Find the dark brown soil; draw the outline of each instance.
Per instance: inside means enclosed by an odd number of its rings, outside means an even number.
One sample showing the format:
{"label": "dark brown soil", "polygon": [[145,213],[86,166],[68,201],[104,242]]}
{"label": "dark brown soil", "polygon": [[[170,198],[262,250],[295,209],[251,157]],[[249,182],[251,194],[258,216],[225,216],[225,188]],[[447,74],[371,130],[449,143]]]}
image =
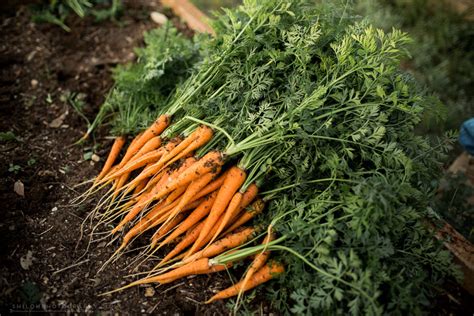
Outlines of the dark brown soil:
{"label": "dark brown soil", "polygon": [[[97,294],[119,287],[135,279],[123,277],[132,272],[125,268],[132,258],[130,254],[125,255],[115,264],[109,265],[105,271],[97,274],[98,269],[117,247],[105,247],[104,243],[92,244],[90,251],[86,253],[86,242],[81,242],[75,250],[80,234],[80,225],[94,203],[71,207],[70,202],[84,187],[74,188],[77,184],[91,178],[98,173],[101,162],[94,164],[90,161],[85,161],[83,155],[95,147],[95,152],[103,161],[111,142],[105,129],[96,133],[96,138],[81,146],[72,144],[85,132],[86,123],[64,98],[68,92],[85,94],[83,112],[89,119],[93,118],[108,91],[112,85],[111,70],[114,65],[134,60],[133,47],[140,45],[144,31],[157,26],[149,18],[150,11],[162,9],[148,0],[144,6],[135,1],[129,1],[119,23],[110,21],[95,23],[92,18],[80,19],[72,16],[66,21],[73,31],[68,33],[53,25],[32,23],[30,10],[22,5],[1,14],[0,44],[0,132],[13,132],[18,141],[0,141],[0,197],[2,213],[0,224],[0,313],[11,311],[27,311],[118,312],[130,314],[149,312],[164,314],[220,314],[227,313],[223,302],[206,306],[201,303],[211,296],[213,291],[229,283],[227,275],[223,273],[216,277],[200,276],[167,286],[155,287],[155,294],[145,296],[146,287],[137,287],[108,296],[97,296]],[[14,192],[14,184],[18,180],[24,185],[24,198]],[[180,29],[190,34],[181,24]]]}

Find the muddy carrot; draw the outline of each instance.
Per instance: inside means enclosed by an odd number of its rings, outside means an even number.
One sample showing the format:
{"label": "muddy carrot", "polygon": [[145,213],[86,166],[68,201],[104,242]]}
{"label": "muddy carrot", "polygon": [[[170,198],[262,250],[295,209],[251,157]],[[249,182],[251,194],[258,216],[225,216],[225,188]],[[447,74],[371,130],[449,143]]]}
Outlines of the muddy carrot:
{"label": "muddy carrot", "polygon": [[221,215],[225,210],[230,202],[233,196],[239,189],[245,180],[246,174],[244,171],[237,167],[232,167],[228,172],[223,184],[221,188],[219,189],[218,194],[208,217],[206,218],[204,226],[198,238],[195,243],[191,248],[189,253],[193,253],[197,248],[200,244],[203,239],[209,234],[212,228]]}
{"label": "muddy carrot", "polygon": [[284,272],[284,267],[282,264],[274,262],[270,262],[258,270],[247,282],[244,286],[242,281],[241,281],[230,287],[218,293],[206,302],[206,304],[213,302],[213,301],[225,299],[239,294],[239,292],[244,292],[256,287],[257,286],[270,280],[276,276]]}

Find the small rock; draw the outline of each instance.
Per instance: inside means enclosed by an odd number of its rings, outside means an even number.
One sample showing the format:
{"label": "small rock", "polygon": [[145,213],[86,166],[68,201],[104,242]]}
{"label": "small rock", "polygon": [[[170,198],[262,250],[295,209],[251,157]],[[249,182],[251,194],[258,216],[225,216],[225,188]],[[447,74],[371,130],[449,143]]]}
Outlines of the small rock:
{"label": "small rock", "polygon": [[145,290],[145,297],[150,297],[154,296],[155,292],[154,288],[152,287],[147,287]]}
{"label": "small rock", "polygon": [[35,88],[37,87],[39,83],[38,80],[34,79],[32,79],[31,81],[31,85],[34,89]]}
{"label": "small rock", "polygon": [[19,180],[14,183],[14,192],[20,196],[24,197],[25,196],[24,191],[24,184]]}
{"label": "small rock", "polygon": [[21,267],[25,270],[28,270],[32,264],[34,258],[33,257],[33,252],[30,250],[29,249],[26,255],[21,257],[20,259],[20,263]]}
{"label": "small rock", "polygon": [[153,21],[158,24],[161,25],[167,22],[168,20],[168,18],[164,15],[161,13],[154,11],[155,12],[151,12],[150,16],[152,20]]}
{"label": "small rock", "polygon": [[51,210],[51,214],[53,214],[59,209],[57,207],[53,207]]}
{"label": "small rock", "polygon": [[66,111],[58,117],[49,123],[49,127],[54,128],[59,128],[63,123],[68,114],[68,111]]}
{"label": "small rock", "polygon": [[92,306],[91,305],[87,305],[85,309],[85,313],[90,313],[92,310]]}
{"label": "small rock", "polygon": [[99,155],[93,154],[92,153],[91,160],[95,162],[99,162],[100,161],[100,157],[98,156]]}

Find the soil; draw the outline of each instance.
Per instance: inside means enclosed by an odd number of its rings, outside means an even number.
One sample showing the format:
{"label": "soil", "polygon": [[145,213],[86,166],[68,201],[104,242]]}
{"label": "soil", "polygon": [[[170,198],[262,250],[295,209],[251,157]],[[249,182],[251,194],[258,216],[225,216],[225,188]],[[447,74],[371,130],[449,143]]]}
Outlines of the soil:
{"label": "soil", "polygon": [[[115,65],[134,60],[133,47],[141,44],[144,31],[157,26],[148,18],[151,11],[163,11],[161,7],[151,1],[135,1],[129,0],[119,22],[107,21],[96,24],[92,18],[80,19],[72,15],[66,22],[72,31],[68,33],[53,25],[32,23],[31,12],[27,7],[8,0],[9,10],[0,10],[0,132],[12,132],[17,139],[6,141],[0,139],[0,204],[3,210],[0,225],[0,313],[39,311],[57,312],[138,314],[142,313],[219,315],[228,313],[225,303],[219,302],[209,305],[201,304],[214,293],[230,284],[229,276],[224,272],[209,276],[198,276],[168,285],[136,287],[107,296],[96,295],[124,285],[135,278],[124,278],[133,272],[128,267],[136,253],[127,253],[100,273],[96,273],[116,248],[107,246],[105,242],[94,243],[87,252],[87,242],[79,240],[81,223],[97,201],[90,201],[79,206],[72,206],[70,201],[85,189],[76,185],[94,177],[98,172],[112,143],[105,128],[97,130],[94,138],[81,145],[73,145],[84,133],[87,125],[83,116],[91,120],[97,112],[112,84],[111,70]],[[470,297],[453,282],[447,289],[432,313],[446,315],[463,313],[470,310],[468,304]],[[268,305],[257,299],[253,307],[262,314],[271,314]],[[77,112],[66,99],[75,95],[82,105],[81,113]],[[184,34],[192,33],[168,12],[164,11]],[[98,163],[87,158],[92,151],[101,159]]]}
{"label": "soil", "polygon": [[[0,45],[0,132],[12,132],[18,140],[0,141],[0,199],[3,211],[0,226],[0,313],[18,311],[118,312],[128,314],[151,312],[163,314],[225,314],[227,310],[222,302],[207,306],[201,303],[210,297],[213,292],[230,284],[226,272],[212,277],[200,276],[162,287],[138,287],[107,296],[97,296],[97,294],[119,287],[135,279],[123,277],[131,272],[124,268],[131,262],[132,254],[125,255],[115,264],[110,264],[104,272],[97,273],[100,266],[109,258],[115,247],[105,247],[105,243],[92,244],[90,251],[86,252],[87,242],[78,243],[81,223],[96,200],[76,208],[69,203],[85,187],[74,187],[79,183],[92,178],[98,173],[112,140],[108,138],[106,129],[96,131],[95,138],[82,145],[73,145],[85,132],[87,123],[65,99],[73,92],[83,103],[82,112],[89,120],[94,117],[112,84],[111,69],[117,64],[134,60],[133,48],[142,43],[143,31],[157,26],[150,18],[150,11],[163,11],[160,6],[149,1],[129,1],[119,22],[107,21],[96,24],[92,18],[80,19],[71,15],[65,23],[73,30],[69,33],[54,25],[32,23],[30,8],[21,5],[7,11],[1,10]],[[93,150],[102,160],[96,163],[83,157]],[[166,12],[181,31],[188,34],[192,33]],[[24,198],[14,191],[15,184],[24,186]]]}

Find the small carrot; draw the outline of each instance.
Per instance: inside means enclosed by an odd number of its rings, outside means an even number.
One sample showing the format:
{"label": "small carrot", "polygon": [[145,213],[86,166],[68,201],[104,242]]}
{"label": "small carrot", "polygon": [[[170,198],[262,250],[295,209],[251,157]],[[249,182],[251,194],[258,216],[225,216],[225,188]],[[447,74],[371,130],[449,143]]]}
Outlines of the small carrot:
{"label": "small carrot", "polygon": [[179,203],[173,210],[170,214],[168,220],[170,220],[186,206],[215,176],[214,172],[216,173],[220,172],[220,167],[216,169],[191,182],[188,186],[184,186],[175,190],[175,191],[169,194],[171,195],[176,192],[183,188],[186,188],[186,190],[182,196]]}
{"label": "small carrot", "polygon": [[257,286],[270,280],[279,274],[283,273],[285,269],[283,265],[279,263],[274,262],[270,262],[261,268],[252,276],[244,286],[241,281],[230,287],[226,289],[221,291],[209,299],[206,303],[207,304],[217,300],[222,300],[234,296],[238,295],[240,292],[244,292],[254,288]]}
{"label": "small carrot", "polygon": [[135,159],[140,157],[147,153],[157,149],[161,146],[162,142],[162,141],[161,137],[157,136],[155,137],[153,137],[144,144],[142,148],[136,153],[135,157],[132,157]]}
{"label": "small carrot", "polygon": [[224,270],[226,267],[226,265],[220,265],[210,266],[208,258],[203,258],[196,261],[186,264],[166,273],[153,277],[141,281],[148,280],[143,283],[136,283],[138,284],[153,283],[157,282],[162,283],[169,283],[180,278],[192,275],[205,274]]}
{"label": "small carrot", "polygon": [[135,139],[137,140],[130,145],[125,155],[120,163],[120,166],[124,166],[143,146],[146,143],[152,138],[160,135],[163,130],[169,125],[170,119],[169,115],[161,115],[153,124],[140,135],[141,136]]}
{"label": "small carrot", "polygon": [[190,230],[188,232],[182,240],[164,257],[158,265],[158,267],[163,265],[180,253],[194,242],[197,238],[204,224],[205,223],[201,222],[200,223]]}
{"label": "small carrot", "polygon": [[258,193],[258,187],[252,183],[246,190],[243,194],[239,192],[236,193],[230,203],[225,213],[225,216],[222,221],[213,238],[210,242],[212,242],[223,230],[227,226],[228,226],[237,215],[253,201]]}
{"label": "small carrot", "polygon": [[125,173],[128,173],[138,169],[151,163],[156,163],[162,156],[165,151],[164,147],[161,148],[151,151],[141,156],[136,158],[132,158],[129,162],[122,167],[117,170],[113,173],[111,173],[106,177],[104,178],[104,182],[120,176]]}
{"label": "small carrot", "polygon": [[[180,224],[176,230],[171,234],[161,243],[159,247],[160,247],[169,243],[176,238],[187,231],[208,214],[215,200],[218,193],[214,192],[205,199],[186,219]],[[152,238],[152,247],[153,249],[158,241],[154,235]]]}
{"label": "small carrot", "polygon": [[166,163],[165,166],[169,165],[185,156],[187,154],[199,148],[208,142],[212,138],[213,134],[212,129],[204,125],[201,125],[179,145],[171,153],[170,151],[169,156],[164,159]]}
{"label": "small carrot", "polygon": [[[151,191],[146,194],[140,196],[140,198],[133,207],[116,227],[112,231],[112,233],[116,233],[117,231],[121,230],[123,226],[137,216],[140,211],[152,202],[152,200],[155,190],[160,190],[161,186],[164,186],[165,181],[161,182],[161,180]],[[168,178],[173,176],[175,173],[179,173],[184,171],[187,167],[195,161],[194,159],[189,159],[184,162],[179,168],[170,174],[169,174]]]}
{"label": "small carrot", "polygon": [[221,239],[210,245],[206,248],[182,260],[183,263],[187,263],[195,261],[202,258],[206,258],[215,256],[220,254],[228,250],[241,245],[250,239],[255,232],[255,228],[246,228],[241,231],[227,236]]}
{"label": "small carrot", "polygon": [[228,206],[225,212],[224,211],[224,216],[221,222],[216,231],[213,235],[209,243],[212,243],[219,235],[224,229],[225,227],[230,221],[238,211],[241,204],[241,202],[243,194],[239,192],[235,193]]}
{"label": "small carrot", "polygon": [[124,144],[126,139],[124,136],[122,136],[115,138],[115,139],[109,154],[103,167],[101,171],[94,181],[94,183],[96,183],[101,179],[109,172],[112,167],[113,164],[117,158]]}
{"label": "small carrot", "polygon": [[167,183],[163,189],[156,193],[153,198],[154,200],[159,199],[173,191],[179,187],[185,185],[222,166],[224,159],[223,154],[219,152],[215,151],[211,151],[204,156],[174,179],[168,179]]}
{"label": "small carrot", "polygon": [[[167,148],[166,153],[162,150],[160,151],[161,155],[160,154],[161,159],[158,160],[152,169],[154,173],[159,172],[165,165],[168,162],[178,154],[180,156],[172,161],[174,162],[185,156],[194,150],[195,148],[190,146],[194,140],[207,138],[205,139],[209,140],[212,135],[212,130],[207,127],[203,128],[199,128],[194,132],[182,141],[176,146],[172,148]],[[135,161],[135,157],[139,156],[138,152],[134,157],[128,164],[121,168],[119,172],[115,173],[115,176],[125,172],[129,172],[131,167],[133,171],[134,170],[150,161],[144,157]],[[206,133],[207,130],[210,130],[211,135],[208,137],[209,132]],[[152,159],[157,155],[155,155],[149,157]]]}
{"label": "small carrot", "polygon": [[[269,256],[270,256],[270,252],[269,250],[256,254],[245,275],[241,282],[242,286],[243,289],[252,277],[258,270],[262,268],[267,261]],[[270,228],[269,232],[262,242],[263,245],[268,245],[268,243],[274,240],[275,236],[273,230]]]}
{"label": "small carrot", "polygon": [[172,220],[166,223],[165,223],[158,229],[157,230],[153,236],[159,241],[162,238],[169,232],[174,228],[176,228],[181,221],[182,221],[184,217],[184,213],[180,213],[175,216]]}
{"label": "small carrot", "polygon": [[237,228],[244,224],[263,211],[264,207],[264,203],[262,200],[258,200],[253,203],[252,204],[249,210],[245,210],[242,214],[237,215],[237,220],[222,234],[225,235],[231,232]]}
{"label": "small carrot", "polygon": [[210,212],[209,216],[205,219],[205,224],[198,238],[195,243],[191,248],[189,253],[193,253],[204,238],[209,234],[211,229],[216,223],[216,222],[227,207],[231,200],[233,196],[244,182],[246,177],[246,173],[238,167],[232,167],[228,172],[224,182],[221,188],[219,189],[217,197]]}
{"label": "small carrot", "polygon": [[[140,181],[145,178],[152,177],[153,177],[151,181],[150,180],[150,185],[152,185],[157,182],[161,178],[155,176],[160,173],[162,166],[159,161],[158,161],[151,165],[152,166],[148,166],[127,186],[132,186],[136,185],[137,182]],[[180,138],[176,137],[172,139],[171,139],[166,145],[162,147],[164,151],[162,154],[162,157],[169,151],[173,149],[181,140]]]}

